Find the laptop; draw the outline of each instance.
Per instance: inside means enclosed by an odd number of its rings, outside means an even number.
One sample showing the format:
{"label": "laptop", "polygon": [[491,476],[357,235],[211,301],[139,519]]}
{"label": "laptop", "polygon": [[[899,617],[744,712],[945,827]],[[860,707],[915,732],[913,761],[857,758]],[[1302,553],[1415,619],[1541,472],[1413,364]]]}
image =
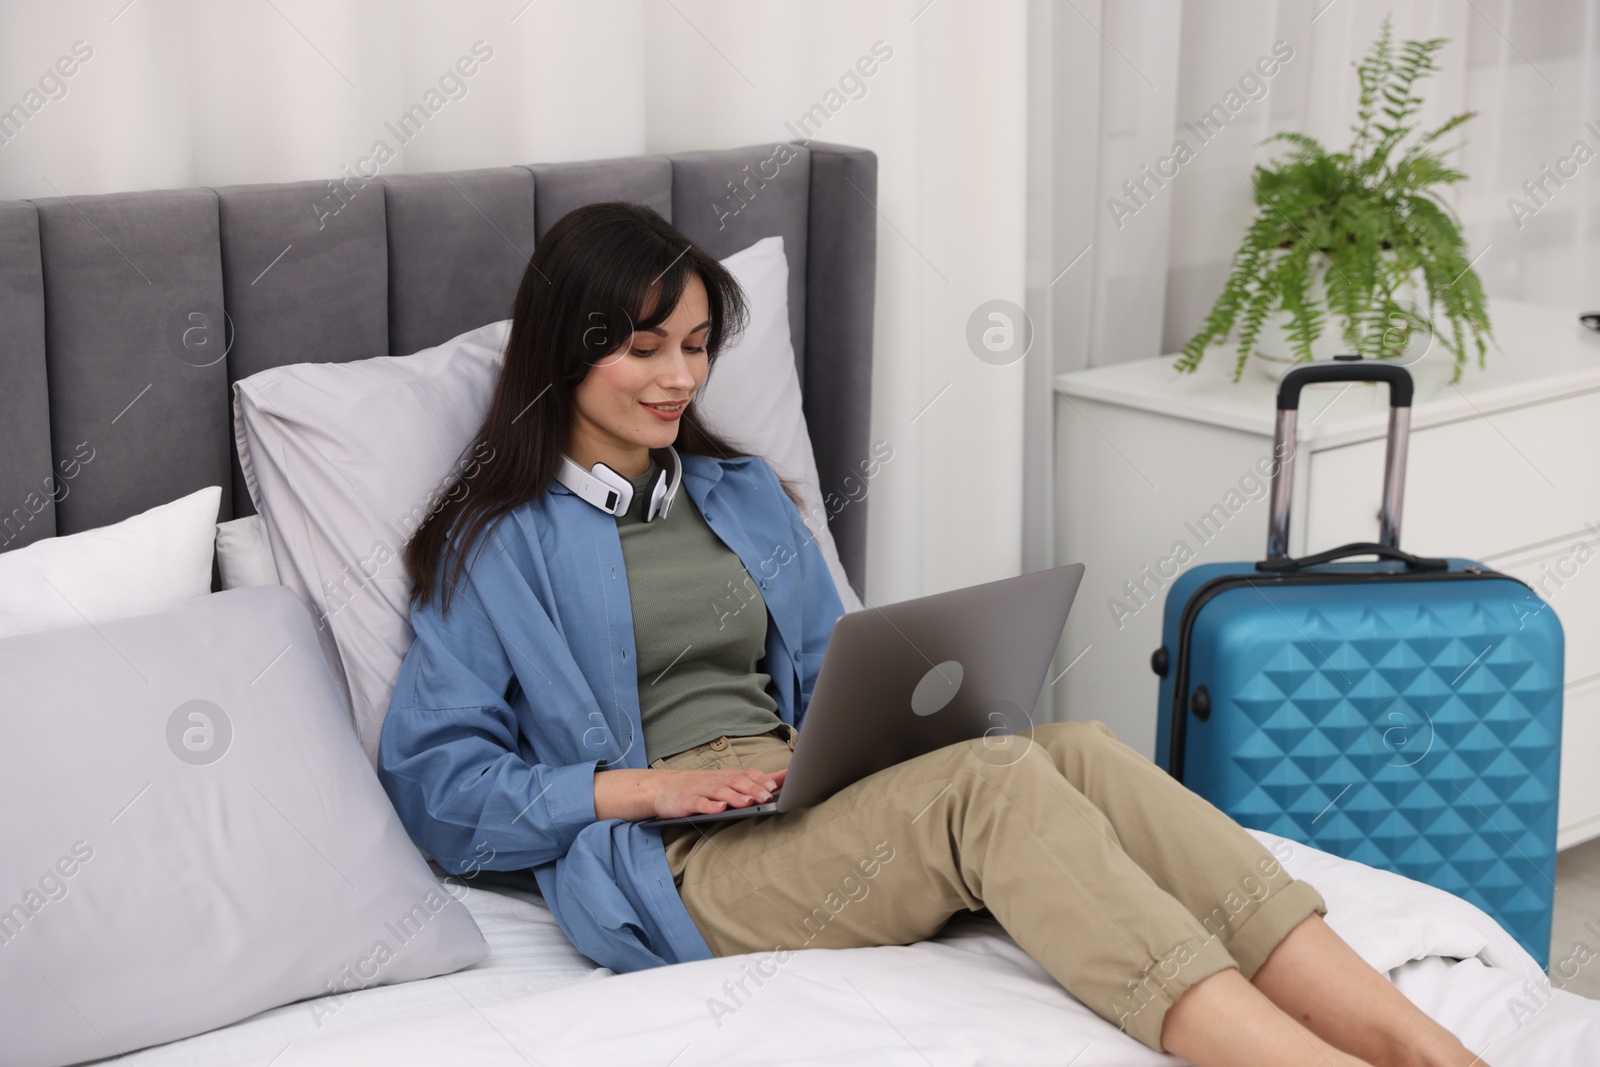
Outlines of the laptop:
{"label": "laptop", "polygon": [[640,826],[655,827],[761,816],[811,807],[874,772],[956,742],[971,741],[994,746],[995,759],[1016,759],[990,739],[1027,729],[1085,568],[1074,564],[845,614],[834,625],[784,782],[767,802],[680,817],[642,820]]}

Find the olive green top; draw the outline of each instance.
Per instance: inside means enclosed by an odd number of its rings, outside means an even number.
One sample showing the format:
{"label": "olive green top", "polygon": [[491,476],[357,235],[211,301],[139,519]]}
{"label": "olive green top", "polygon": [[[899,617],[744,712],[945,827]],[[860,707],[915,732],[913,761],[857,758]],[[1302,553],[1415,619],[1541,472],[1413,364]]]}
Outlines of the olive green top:
{"label": "olive green top", "polygon": [[709,527],[688,492],[681,487],[667,516],[646,524],[641,518],[651,481],[661,468],[652,455],[649,469],[631,481],[636,491],[627,514],[617,519],[632,608],[639,679],[639,700],[647,762],[680,752],[722,735],[743,736],[765,733],[781,725],[775,701],[766,691],[771,676],[755,669],[765,652],[768,617],[764,598],[738,556]]}

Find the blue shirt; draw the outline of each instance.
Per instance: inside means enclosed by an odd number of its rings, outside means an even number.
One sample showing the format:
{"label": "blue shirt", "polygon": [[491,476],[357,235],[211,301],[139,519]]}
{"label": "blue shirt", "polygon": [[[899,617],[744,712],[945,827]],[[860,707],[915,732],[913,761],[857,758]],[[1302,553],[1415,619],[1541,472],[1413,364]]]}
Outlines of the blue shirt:
{"label": "blue shirt", "polygon": [[[616,520],[558,483],[495,523],[477,544],[446,616],[437,598],[409,615],[416,638],[403,662],[380,738],[377,773],[410,836],[449,872],[531,869],[560,928],[582,954],[619,973],[712,957],[709,948],[681,903],[658,831],[625,819],[596,819],[593,780],[596,769],[645,768],[632,613]],[[834,622],[845,612],[825,560],[770,466],[760,457],[715,458],[684,453],[682,486],[716,535],[739,557],[762,592],[770,619],[761,664],[782,721],[800,727]]]}

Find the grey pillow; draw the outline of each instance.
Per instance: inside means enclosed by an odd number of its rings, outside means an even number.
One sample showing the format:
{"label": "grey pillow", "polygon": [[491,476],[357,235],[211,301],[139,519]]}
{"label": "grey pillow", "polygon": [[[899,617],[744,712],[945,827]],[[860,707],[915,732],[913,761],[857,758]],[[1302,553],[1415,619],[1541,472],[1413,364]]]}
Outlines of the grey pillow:
{"label": "grey pillow", "polygon": [[45,1067],[104,1057],[202,1032],[294,1000],[452,972],[486,958],[489,949],[468,911],[437,881],[400,824],[352,728],[304,605],[283,586],[262,586],[194,597],[162,613],[0,639],[0,810],[6,813],[0,868],[0,1056],[11,1067]]}

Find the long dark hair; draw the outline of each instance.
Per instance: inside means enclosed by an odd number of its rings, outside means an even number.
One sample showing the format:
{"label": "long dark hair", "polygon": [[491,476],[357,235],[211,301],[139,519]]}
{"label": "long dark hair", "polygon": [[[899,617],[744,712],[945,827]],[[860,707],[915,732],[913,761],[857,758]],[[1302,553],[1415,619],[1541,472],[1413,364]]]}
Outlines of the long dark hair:
{"label": "long dark hair", "polygon": [[[558,220],[538,243],[516,295],[504,362],[483,425],[464,453],[480,460],[460,469],[406,545],[404,557],[413,585],[411,604],[426,607],[438,583],[442,612],[448,612],[452,593],[466,569],[469,551],[494,522],[551,487],[569,441],[575,408],[574,393],[593,365],[628,343],[634,330],[654,328],[671,316],[693,272],[705,286],[711,323],[705,343],[711,370],[723,346],[742,331],[749,317],[746,297],[729,271],[649,207],[627,202],[600,202],[575,209]],[[747,455],[701,422],[694,400],[683,410],[674,446],[679,452],[726,458]],[[800,507],[798,491],[785,480],[784,491]]]}

